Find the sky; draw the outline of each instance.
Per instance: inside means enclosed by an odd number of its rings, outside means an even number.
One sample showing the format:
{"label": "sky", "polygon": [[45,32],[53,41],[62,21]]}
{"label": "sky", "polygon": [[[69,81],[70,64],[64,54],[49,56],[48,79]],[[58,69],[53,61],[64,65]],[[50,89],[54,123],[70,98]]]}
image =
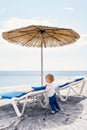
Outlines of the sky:
{"label": "sky", "polygon": [[21,71],[28,70],[40,70],[40,65],[41,59],[40,54],[40,48],[31,48],[23,47],[18,45],[14,45],[6,41],[2,38],[2,32],[25,26],[32,25],[43,25],[60,27],[65,28],[71,28],[80,34],[80,39],[76,42],[73,44],[67,46],[55,48],[45,48],[44,51],[44,70],[73,70],[71,71],[78,70],[82,70],[87,71],[87,0],[42,0],[44,1],[38,0],[10,0],[8,1],[4,0],[0,0],[0,71],[17,71],[17,70]]}

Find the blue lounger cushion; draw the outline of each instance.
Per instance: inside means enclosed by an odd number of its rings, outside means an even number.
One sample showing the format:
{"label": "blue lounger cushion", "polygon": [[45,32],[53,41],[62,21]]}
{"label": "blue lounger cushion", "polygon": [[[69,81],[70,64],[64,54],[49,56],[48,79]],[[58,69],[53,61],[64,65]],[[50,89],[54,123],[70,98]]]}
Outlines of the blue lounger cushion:
{"label": "blue lounger cushion", "polygon": [[37,91],[46,89],[46,86],[36,86],[31,88],[34,90]]}
{"label": "blue lounger cushion", "polygon": [[[46,86],[36,86],[31,88],[34,90],[37,91],[46,89]],[[66,82],[66,83],[58,85],[59,88],[65,87],[71,83],[72,82]],[[82,78],[78,78],[73,81],[75,82],[80,81],[84,79],[83,76]]]}
{"label": "blue lounger cushion", "polygon": [[17,98],[22,96],[26,94],[25,92],[11,91],[13,92],[10,92],[0,93],[0,97],[3,99],[10,99],[14,97],[18,97]]}
{"label": "blue lounger cushion", "polygon": [[78,78],[73,81],[75,82],[80,81],[84,79],[83,76],[82,78]]}
{"label": "blue lounger cushion", "polygon": [[64,87],[70,84],[68,81],[67,83],[65,83],[57,86],[60,88]]}

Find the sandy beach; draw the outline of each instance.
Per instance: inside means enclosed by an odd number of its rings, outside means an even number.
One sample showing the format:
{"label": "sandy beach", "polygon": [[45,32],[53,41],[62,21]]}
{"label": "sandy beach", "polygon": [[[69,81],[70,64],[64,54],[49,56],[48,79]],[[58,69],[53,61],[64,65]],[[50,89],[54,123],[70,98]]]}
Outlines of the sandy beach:
{"label": "sandy beach", "polygon": [[[50,114],[50,110],[49,108],[47,109],[42,108],[38,101],[27,103],[25,111],[23,116],[20,118],[17,117],[15,112],[12,106],[9,101],[6,100],[0,101],[0,130],[79,130],[86,130],[87,128],[87,81],[86,83],[81,97],[75,96],[71,91],[71,94],[66,102],[63,102],[59,101],[61,108],[61,112],[59,113],[53,114],[55,115]],[[6,87],[0,88],[0,92],[10,91],[15,90],[27,90],[29,86],[27,85],[23,85],[23,86],[16,87],[18,86],[12,87]]]}
{"label": "sandy beach", "polygon": [[[87,60],[86,62],[87,56],[87,0],[24,0],[0,0],[0,130],[87,130]],[[34,87],[40,87],[39,90]],[[84,91],[81,93],[82,89]]]}

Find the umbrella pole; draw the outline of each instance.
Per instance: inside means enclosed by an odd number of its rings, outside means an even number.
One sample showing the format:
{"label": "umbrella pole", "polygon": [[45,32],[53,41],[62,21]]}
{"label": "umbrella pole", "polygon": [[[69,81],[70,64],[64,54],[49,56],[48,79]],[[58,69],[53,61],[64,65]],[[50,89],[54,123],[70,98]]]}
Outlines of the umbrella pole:
{"label": "umbrella pole", "polygon": [[43,41],[41,39],[41,84],[43,87]]}

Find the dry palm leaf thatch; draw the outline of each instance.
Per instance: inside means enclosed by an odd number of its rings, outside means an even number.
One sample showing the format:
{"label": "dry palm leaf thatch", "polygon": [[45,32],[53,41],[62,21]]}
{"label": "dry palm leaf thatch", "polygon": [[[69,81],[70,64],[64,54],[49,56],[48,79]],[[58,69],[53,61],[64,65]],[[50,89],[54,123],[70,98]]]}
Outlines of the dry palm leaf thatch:
{"label": "dry palm leaf thatch", "polygon": [[[11,31],[5,32],[4,31],[2,35],[4,39],[12,43],[20,44],[24,46],[33,47],[42,47],[40,46],[49,47],[55,47],[59,46],[68,45],[73,43],[78,39],[80,38],[79,34],[74,31],[75,30],[65,28],[51,27],[46,26],[42,26],[36,25],[38,26],[33,25],[31,26],[30,26],[18,29],[13,30]],[[42,46],[41,44],[42,42]]]}

